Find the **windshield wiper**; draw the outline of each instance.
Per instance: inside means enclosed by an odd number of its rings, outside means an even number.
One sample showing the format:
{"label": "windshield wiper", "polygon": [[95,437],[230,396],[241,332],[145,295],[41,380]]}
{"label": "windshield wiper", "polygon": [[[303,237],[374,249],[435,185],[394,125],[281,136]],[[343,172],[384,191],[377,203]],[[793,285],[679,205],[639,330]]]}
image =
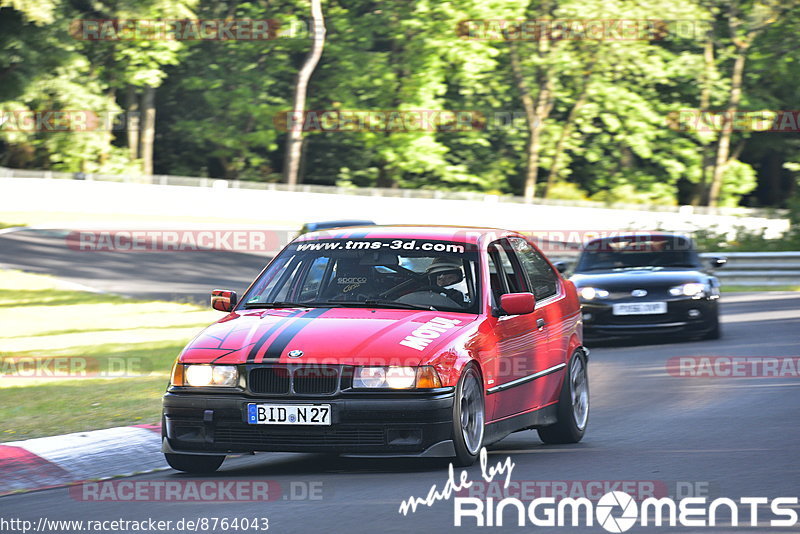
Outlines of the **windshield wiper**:
{"label": "windshield wiper", "polygon": [[266,303],[262,302],[251,302],[244,305],[245,309],[272,308],[280,308],[303,307],[309,308],[318,307],[311,303],[299,303],[291,302],[279,301],[277,302]]}
{"label": "windshield wiper", "polygon": [[387,300],[369,299],[364,301],[331,301],[317,304],[323,304],[327,306],[348,307],[348,306],[359,307],[399,308],[402,309],[415,309],[419,310],[438,311],[433,306],[417,305]]}
{"label": "windshield wiper", "polygon": [[580,269],[575,271],[576,273],[592,271],[605,270],[613,270],[618,269],[618,267],[610,266],[595,266],[593,267],[588,267]]}

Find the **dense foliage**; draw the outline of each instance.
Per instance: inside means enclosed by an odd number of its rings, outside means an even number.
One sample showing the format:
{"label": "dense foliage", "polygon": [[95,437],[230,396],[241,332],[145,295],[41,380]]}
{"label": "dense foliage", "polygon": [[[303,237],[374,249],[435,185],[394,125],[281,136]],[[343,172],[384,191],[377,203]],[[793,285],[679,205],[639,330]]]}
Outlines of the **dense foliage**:
{"label": "dense foliage", "polygon": [[[800,172],[800,128],[785,123],[783,132],[736,127],[730,134],[674,122],[689,110],[794,110],[800,100],[800,4],[790,0],[322,0],[327,31],[323,55],[310,81],[306,110],[426,110],[468,111],[473,119],[465,129],[446,124],[423,130],[306,131],[300,173],[304,183],[466,190],[555,198],[675,204],[679,203],[786,207]],[[308,0],[215,1],[207,0],[0,0],[0,115],[25,110],[91,110],[129,114],[125,126],[114,131],[38,131],[0,126],[0,166],[92,172],[176,174],[263,181],[283,180],[286,111],[290,111],[296,75],[310,48],[312,36],[304,31],[310,12]],[[270,40],[228,40],[88,39],[79,37],[80,21],[103,19],[275,19],[280,32]],[[570,30],[535,36],[514,34],[509,20],[598,20],[650,21],[650,34],[628,40],[611,31],[599,40]]]}

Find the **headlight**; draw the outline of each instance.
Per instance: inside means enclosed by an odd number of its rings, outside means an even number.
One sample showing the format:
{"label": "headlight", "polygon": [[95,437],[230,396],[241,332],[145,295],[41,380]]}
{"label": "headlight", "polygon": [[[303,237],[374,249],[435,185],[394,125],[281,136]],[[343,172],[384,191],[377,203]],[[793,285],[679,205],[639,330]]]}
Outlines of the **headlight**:
{"label": "headlight", "polygon": [[701,283],[687,283],[679,286],[673,287],[669,289],[670,295],[675,296],[686,296],[693,297],[699,295],[704,294],[706,290],[705,284]]}
{"label": "headlight", "polygon": [[180,364],[178,362],[173,370],[171,383],[175,386],[214,387],[234,387],[238,385],[239,377],[237,366],[224,365]]}
{"label": "headlight", "polygon": [[357,367],[355,370],[353,385],[354,388],[375,388],[388,387],[386,384],[386,368],[380,367]]}
{"label": "headlight", "polygon": [[605,298],[609,296],[609,292],[607,290],[591,287],[582,287],[579,291],[580,297],[586,300],[592,300],[596,298]]}
{"label": "headlight", "polygon": [[414,368],[406,367],[388,367],[386,374],[386,383],[390,388],[397,389],[405,389],[413,387],[416,381],[416,372]]}
{"label": "headlight", "polygon": [[441,382],[433,366],[411,367],[394,367],[356,367],[354,371],[353,388],[371,388],[396,389],[431,388],[441,387]]}

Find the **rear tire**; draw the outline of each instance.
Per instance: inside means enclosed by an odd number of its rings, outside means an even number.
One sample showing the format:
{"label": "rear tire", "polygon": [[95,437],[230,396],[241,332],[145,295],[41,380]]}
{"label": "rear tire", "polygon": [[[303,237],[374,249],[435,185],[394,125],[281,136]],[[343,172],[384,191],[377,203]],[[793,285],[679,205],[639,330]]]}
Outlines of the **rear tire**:
{"label": "rear tire", "polygon": [[537,429],[540,439],[546,444],[555,444],[578,443],[583,437],[588,424],[589,408],[589,389],[586,358],[583,352],[578,350],[573,355],[568,365],[557,407],[557,423]]}
{"label": "rear tire", "polygon": [[453,441],[456,453],[453,463],[458,467],[464,467],[472,465],[477,459],[483,445],[485,426],[485,409],[483,381],[481,376],[474,365],[469,364],[461,375],[456,390],[453,409]]}
{"label": "rear tire", "polygon": [[167,462],[173,469],[187,473],[198,474],[214,473],[222,464],[226,456],[193,455],[170,453],[165,453],[165,458]]}

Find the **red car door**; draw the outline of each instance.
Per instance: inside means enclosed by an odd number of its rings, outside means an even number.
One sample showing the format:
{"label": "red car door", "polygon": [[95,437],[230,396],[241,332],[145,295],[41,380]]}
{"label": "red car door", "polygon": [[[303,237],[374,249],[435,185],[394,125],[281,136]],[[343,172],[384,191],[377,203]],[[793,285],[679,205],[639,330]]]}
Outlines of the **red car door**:
{"label": "red car door", "polygon": [[545,258],[526,240],[516,237],[510,237],[509,242],[527,277],[529,286],[536,299],[536,313],[541,313],[548,333],[547,350],[534,353],[533,372],[543,375],[535,380],[534,394],[541,406],[557,400],[564,374],[568,348],[576,319],[573,314],[568,314],[563,305],[567,301],[561,278]]}
{"label": "red car door", "polygon": [[[533,313],[522,315],[491,315],[489,322],[493,330],[496,344],[496,353],[487,371],[487,408],[491,408],[490,417],[493,421],[534,409],[541,404],[539,385],[529,378],[536,373],[542,362],[548,361],[549,344],[544,307],[539,307]],[[499,310],[500,297],[505,293],[530,292],[527,277],[509,242],[504,239],[489,244],[488,257],[491,293],[494,309]]]}

